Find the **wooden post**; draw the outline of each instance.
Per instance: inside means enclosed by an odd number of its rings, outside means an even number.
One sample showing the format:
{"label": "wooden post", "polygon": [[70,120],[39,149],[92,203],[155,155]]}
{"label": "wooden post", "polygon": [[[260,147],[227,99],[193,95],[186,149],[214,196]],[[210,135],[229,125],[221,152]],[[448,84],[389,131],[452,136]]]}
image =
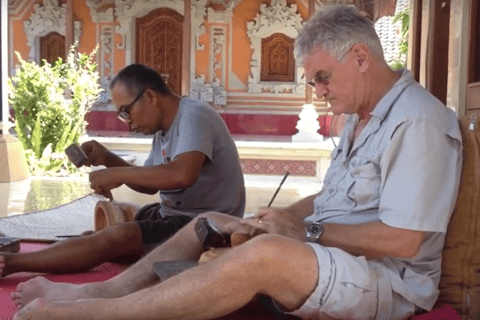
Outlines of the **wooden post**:
{"label": "wooden post", "polygon": [[192,26],[191,17],[191,0],[184,0],[184,15],[183,38],[183,48],[182,71],[182,96],[189,96],[190,84],[190,59],[195,59],[195,56],[191,57],[191,24]]}
{"label": "wooden post", "polygon": [[431,1],[430,6],[430,16],[426,52],[426,88],[443,103],[446,104],[447,83],[448,75],[448,61],[449,39],[449,34],[450,4],[450,0],[443,0],[441,1]]}
{"label": "wooden post", "polygon": [[[0,68],[0,94],[1,98],[0,107],[0,124],[7,124],[8,120],[9,110],[7,96],[6,94],[8,70],[8,60],[7,56],[8,50],[8,3],[9,2],[5,1],[0,4],[0,23],[1,27],[0,32],[0,61],[1,59]],[[8,133],[8,128],[4,129],[2,125],[0,125],[0,134],[2,134],[5,129]]]}
{"label": "wooden post", "polygon": [[411,72],[414,78],[417,82],[420,80],[421,42],[422,20],[422,0],[410,0],[410,19],[408,40],[409,46],[407,61],[407,67]]}
{"label": "wooden post", "polygon": [[0,145],[0,183],[5,183],[23,180],[29,177],[28,167],[26,161],[23,147],[19,140],[9,134],[9,121],[8,123],[9,109],[6,88],[8,73],[8,1],[0,1],[0,43],[1,41],[0,50],[0,89],[1,98],[0,101],[1,120]]}
{"label": "wooden post", "polygon": [[[308,85],[306,85],[305,95],[305,103],[308,104],[312,104],[313,100],[313,88],[312,88]],[[308,9],[308,14],[309,20],[315,13],[315,0],[309,0]],[[306,79],[307,81],[310,79]]]}
{"label": "wooden post", "polygon": [[70,48],[74,43],[74,36],[73,15],[73,0],[67,0],[66,4],[65,13],[65,47],[66,53],[65,55],[67,58],[70,50]]}

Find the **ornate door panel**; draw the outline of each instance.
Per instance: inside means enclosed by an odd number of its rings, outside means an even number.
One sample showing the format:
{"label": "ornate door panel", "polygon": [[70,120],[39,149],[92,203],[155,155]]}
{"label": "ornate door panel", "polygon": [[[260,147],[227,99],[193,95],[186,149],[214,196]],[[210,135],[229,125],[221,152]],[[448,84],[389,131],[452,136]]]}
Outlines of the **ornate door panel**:
{"label": "ornate door panel", "polygon": [[261,81],[268,81],[291,82],[295,82],[295,60],[293,56],[294,40],[283,34],[279,33],[275,33],[269,37],[262,39],[261,66]]}
{"label": "ornate door panel", "polygon": [[167,84],[168,88],[177,94],[181,96],[182,66],[183,20],[183,16],[171,9],[165,8],[161,8],[153,11],[143,17],[136,19],[136,62],[150,66],[162,75]]}
{"label": "ornate door panel", "polygon": [[64,62],[66,57],[65,48],[65,37],[56,32],[52,32],[40,38],[40,60],[41,62],[44,58],[48,63],[53,64],[60,56]]}

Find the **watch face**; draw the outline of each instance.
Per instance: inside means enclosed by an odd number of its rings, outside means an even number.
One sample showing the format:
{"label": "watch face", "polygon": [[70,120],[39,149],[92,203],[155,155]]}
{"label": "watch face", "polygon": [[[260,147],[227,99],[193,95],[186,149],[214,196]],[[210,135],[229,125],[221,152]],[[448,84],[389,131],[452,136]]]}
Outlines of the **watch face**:
{"label": "watch face", "polygon": [[323,226],[320,224],[313,223],[308,226],[307,231],[312,235],[310,236],[315,236],[321,233],[323,229]]}
{"label": "watch face", "polygon": [[323,231],[323,227],[322,224],[315,223],[311,223],[313,224],[308,225],[306,229],[307,237],[308,238],[311,240],[315,241],[316,240],[320,237]]}

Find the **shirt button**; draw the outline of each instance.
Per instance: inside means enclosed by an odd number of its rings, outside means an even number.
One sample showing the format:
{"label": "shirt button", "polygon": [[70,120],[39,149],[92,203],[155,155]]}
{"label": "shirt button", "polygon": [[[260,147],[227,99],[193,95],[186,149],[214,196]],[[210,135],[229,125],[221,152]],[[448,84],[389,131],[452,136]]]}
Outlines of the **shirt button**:
{"label": "shirt button", "polygon": [[331,194],[334,193],[334,189],[329,189],[329,193]]}

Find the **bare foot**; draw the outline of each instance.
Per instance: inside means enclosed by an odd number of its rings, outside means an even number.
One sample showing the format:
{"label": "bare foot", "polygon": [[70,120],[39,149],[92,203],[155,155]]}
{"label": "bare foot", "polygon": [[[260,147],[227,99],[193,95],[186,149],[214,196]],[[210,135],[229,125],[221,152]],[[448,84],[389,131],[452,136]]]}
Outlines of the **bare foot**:
{"label": "bare foot", "polygon": [[43,277],[37,277],[22,283],[17,286],[17,291],[11,294],[11,298],[18,311],[20,310],[32,301],[38,298],[45,299],[49,301],[63,301],[65,300],[70,301],[89,297],[86,293],[85,287],[86,286],[66,283],[58,283],[50,281]]}
{"label": "bare foot", "polygon": [[30,303],[24,308],[16,313],[12,320],[43,320],[41,319],[50,320],[54,319],[51,316],[47,310],[51,310],[51,303],[43,299],[37,299]]}

